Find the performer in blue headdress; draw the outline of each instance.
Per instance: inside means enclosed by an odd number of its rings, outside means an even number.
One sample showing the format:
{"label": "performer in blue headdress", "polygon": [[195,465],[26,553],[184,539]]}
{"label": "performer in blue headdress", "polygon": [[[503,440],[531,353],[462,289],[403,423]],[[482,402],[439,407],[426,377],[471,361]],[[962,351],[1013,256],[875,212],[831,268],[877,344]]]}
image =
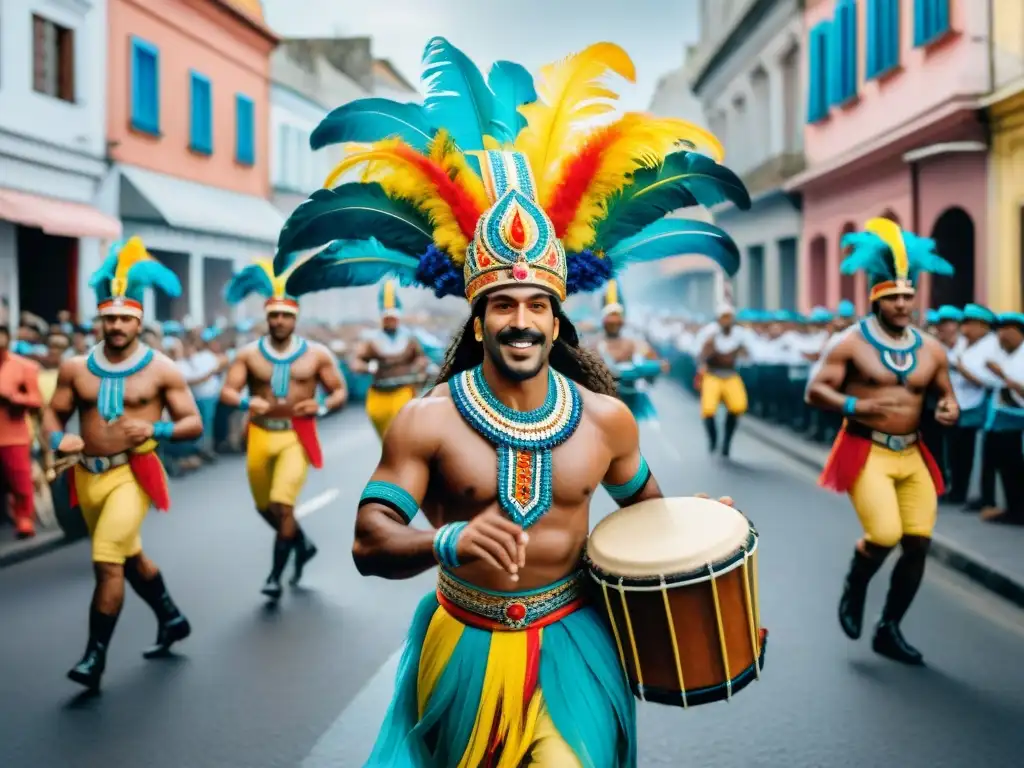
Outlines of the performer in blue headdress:
{"label": "performer in blue headdress", "polygon": [[415,397],[426,381],[426,372],[430,362],[416,336],[401,323],[402,305],[397,289],[397,281],[389,279],[382,282],[378,300],[381,322],[380,328],[368,334],[358,348],[350,363],[352,370],[358,373],[373,372],[373,382],[366,396],[366,412],[382,441],[386,430],[403,406]]}
{"label": "performer in blue headdress", "polygon": [[[155,450],[160,442],[195,440],[202,432],[201,420],[189,388],[174,362],[141,342],[144,291],[151,287],[173,297],[181,294],[178,277],[149,254],[138,237],[113,245],[108,257],[89,281],[96,292],[104,339],[84,357],[73,357],[61,363],[56,390],[44,413],[44,427],[52,450],[62,454],[80,454],[71,468],[70,507],[79,506],[90,534],[96,582],[89,619],[89,639],[83,659],[67,674],[70,679],[91,689],[98,689],[105,666],[107,650],[122,606],[125,580],[156,613],[158,628],[156,644],[143,654],[148,658],[163,654],[174,643],[190,635],[190,625],[170,597],[159,569],[143,552],[139,531],[150,505],[166,512],[170,504],[166,475]],[[80,403],[80,437],[62,431]],[[166,409],[171,420],[162,419]]]}
{"label": "performer in blue headdress", "polygon": [[329,411],[342,407],[348,395],[332,352],[322,345],[305,339],[295,333],[299,310],[299,297],[307,292],[298,288],[285,289],[292,259],[288,257],[279,275],[270,259],[260,259],[240,270],[225,287],[225,298],[233,306],[253,294],[263,297],[268,334],[240,349],[230,367],[219,399],[224,405],[247,412],[250,418],[247,435],[247,475],[256,510],[276,533],[271,570],[261,592],[273,601],[282,595],[281,579],[293,549],[295,553],[293,585],[299,582],[305,566],[318,552],[297,522],[293,513],[310,467],[322,468],[323,458],[315,420],[322,407],[316,396],[318,384],[328,393],[323,405]]}
{"label": "performer in blue headdress", "polygon": [[943,475],[919,433],[925,394],[933,388],[939,395],[935,418],[943,427],[955,424],[960,412],[950,383],[946,352],[936,340],[913,327],[912,317],[917,277],[924,272],[952,275],[952,266],[934,252],[935,242],[906,232],[888,218],[868,220],[864,231],[844,236],[841,246],[852,250],[841,266],[843,274],[868,273],[872,313],[831,347],[807,388],[808,403],[846,416],[820,481],[824,487],[848,493],[866,535],[856,546],[838,612],[842,629],[852,640],[860,637],[868,583],[893,548],[900,544],[902,552],[894,570],[888,597],[874,635],[873,649],[884,656],[908,664],[923,664],[922,655],[904,639],[899,626],[920,585],[937,512],[937,496],[944,488]]}
{"label": "performer in blue headdress", "polygon": [[989,361],[989,367],[1000,379],[1002,386],[993,397],[986,425],[986,451],[991,451],[995,472],[1001,478],[1006,498],[1006,506],[1003,510],[994,506],[982,510],[981,519],[987,522],[1024,526],[1024,313],[1013,312],[1000,314],[997,320],[999,341],[1003,354],[1002,359]]}
{"label": "performer in blue headdress", "polygon": [[625,300],[618,280],[613,279],[608,281],[602,292],[602,321],[604,336],[597,344],[597,350],[616,378],[618,397],[630,408],[637,421],[654,419],[658,415],[645,387],[660,375],[668,370],[667,362],[659,360],[653,349],[644,340],[622,335],[625,322]]}
{"label": "performer in blue headdress", "polygon": [[[402,659],[395,696],[367,766],[589,766],[607,768],[636,766],[634,703],[611,635],[598,611],[584,604],[580,559],[589,528],[587,509],[598,483],[622,506],[661,495],[639,448],[637,421],[616,396],[615,381],[599,356],[583,348],[561,306],[569,294],[598,290],[628,264],[683,253],[707,254],[733,275],[739,265],[739,250],[725,232],[705,222],[663,218],[667,210],[730,199],[745,208],[750,200],[739,179],[715,161],[723,153],[714,137],[683,121],[629,113],[596,128],[592,117],[613,110],[608,74],[635,77],[632,61],[620,47],[603,42],[541,70],[539,88],[522,65],[498,61],[486,79],[466,56],[441,37],[432,39],[425,50],[424,107],[375,99],[352,102],[332,112],[312,134],[313,148],[335,142],[364,142],[287,221],[278,244],[280,255],[348,240],[331,255],[311,258],[288,281],[325,287],[375,284],[386,275],[469,300],[471,316],[451,345],[433,392],[403,407],[385,434],[381,460],[361,497],[353,553],[362,574],[407,579],[440,564],[438,583],[418,608]],[[347,169],[365,166],[362,182],[335,185]],[[436,531],[408,526],[421,508]]]}

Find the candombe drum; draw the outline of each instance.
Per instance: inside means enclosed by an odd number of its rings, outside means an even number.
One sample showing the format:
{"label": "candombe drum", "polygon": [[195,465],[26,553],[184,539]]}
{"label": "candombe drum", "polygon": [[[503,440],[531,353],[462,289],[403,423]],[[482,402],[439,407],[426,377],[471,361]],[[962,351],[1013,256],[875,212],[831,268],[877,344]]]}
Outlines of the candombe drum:
{"label": "candombe drum", "polygon": [[586,546],[585,565],[596,586],[595,603],[605,608],[623,668],[635,696],[644,701],[686,707],[729,699],[762,674],[767,632],[760,624],[757,569],[758,532],[741,512],[711,499],[690,497],[647,500],[614,512],[596,525]]}

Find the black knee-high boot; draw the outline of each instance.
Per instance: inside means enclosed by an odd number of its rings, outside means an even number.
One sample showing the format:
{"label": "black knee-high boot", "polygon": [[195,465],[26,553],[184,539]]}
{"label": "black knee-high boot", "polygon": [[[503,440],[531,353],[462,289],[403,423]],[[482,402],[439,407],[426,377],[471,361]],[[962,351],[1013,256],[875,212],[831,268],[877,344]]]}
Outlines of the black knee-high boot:
{"label": "black knee-high boot", "polygon": [[298,583],[301,579],[305,565],[317,554],[318,550],[314,543],[308,537],[300,526],[296,525],[297,534],[295,548],[295,555],[294,572],[290,583],[294,585]]}
{"label": "black knee-high boot", "polygon": [[158,571],[154,578],[145,579],[139,571],[137,562],[130,558],[126,563],[125,572],[126,578],[133,589],[147,604],[153,610],[158,622],[158,632],[155,644],[143,652],[144,658],[153,658],[167,654],[172,645],[188,637],[191,633],[191,628],[187,619],[181,612],[169,594],[161,573]]}
{"label": "black knee-high boot", "polygon": [[704,426],[708,436],[709,452],[714,453],[717,447],[717,427],[715,417],[713,416],[704,419]]}
{"label": "black knee-high boot", "polygon": [[844,633],[852,639],[859,639],[862,633],[864,609],[868,586],[871,579],[883,564],[891,548],[880,546],[866,541],[864,547],[866,554],[856,547],[845,582],[839,606],[839,620]]}
{"label": "black knee-high boot", "polygon": [[724,435],[722,449],[722,455],[726,457],[730,456],[731,443],[740,418],[736,414],[728,413],[725,422]]}
{"label": "black knee-high boot", "polygon": [[905,664],[923,665],[923,655],[905,640],[901,633],[899,625],[910,606],[920,586],[924,574],[926,558],[930,544],[930,537],[906,535],[901,540],[902,553],[893,570],[887,599],[874,637],[873,648],[877,653]]}
{"label": "black knee-high boot", "polygon": [[106,655],[114,629],[118,620],[119,613],[111,614],[102,613],[91,605],[89,617],[89,637],[86,650],[81,660],[67,674],[69,679],[84,686],[93,691],[98,690],[105,667]]}
{"label": "black knee-high boot", "polygon": [[297,542],[297,538],[286,539],[279,535],[275,540],[273,554],[272,569],[262,589],[263,594],[273,599],[279,598],[282,593],[282,587],[280,581],[290,555]]}

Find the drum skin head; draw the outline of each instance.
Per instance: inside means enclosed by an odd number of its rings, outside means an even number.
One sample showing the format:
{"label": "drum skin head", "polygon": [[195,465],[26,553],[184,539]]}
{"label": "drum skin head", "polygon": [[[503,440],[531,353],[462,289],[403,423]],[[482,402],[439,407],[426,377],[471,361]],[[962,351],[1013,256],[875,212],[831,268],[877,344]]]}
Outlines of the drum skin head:
{"label": "drum skin head", "polygon": [[750,523],[741,512],[717,501],[695,497],[679,497],[647,500],[615,511],[596,525],[588,540],[587,555],[596,567],[618,576],[639,578],[665,576],[690,572],[727,559],[743,548],[750,532]]}

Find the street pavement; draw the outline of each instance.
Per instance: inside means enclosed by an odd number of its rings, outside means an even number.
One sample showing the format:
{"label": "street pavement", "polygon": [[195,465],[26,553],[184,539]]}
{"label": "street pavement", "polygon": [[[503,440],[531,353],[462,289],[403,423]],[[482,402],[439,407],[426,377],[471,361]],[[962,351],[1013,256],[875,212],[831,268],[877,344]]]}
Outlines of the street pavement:
{"label": "street pavement", "polygon": [[[233,457],[173,484],[170,514],[151,513],[143,531],[146,550],[161,565],[171,592],[192,621],[193,635],[170,660],[144,661],[139,653],[155,636],[151,612],[130,592],[110,652],[102,696],[84,698],[63,675],[83,651],[92,578],[85,541],[0,571],[0,767],[132,765],[147,768],[330,768],[363,765],[387,703],[405,630],[417,600],[432,587],[432,573],[403,583],[361,578],[350,558],[355,502],[378,457],[379,443],[357,406],[323,424],[327,469],[311,473],[300,509],[303,526],[321,548],[300,589],[289,589],[277,609],[268,609],[258,590],[269,566],[272,534],[251,508],[242,460]],[[640,765],[786,768],[1019,766],[1024,740],[1024,613],[934,561],[904,627],[907,635],[926,654],[928,669],[903,668],[871,653],[869,635],[856,644],[841,635],[835,614],[840,585],[858,529],[847,499],[817,490],[811,470],[740,432],[730,461],[708,456],[695,403],[667,383],[654,390],[661,423],[642,426],[643,450],[667,495],[732,495],[761,533],[760,593],[770,637],[762,679],[729,702],[684,710],[639,704]],[[867,616],[877,616],[888,579],[888,567],[874,582]],[[603,491],[593,506],[595,522],[614,507]]]}

